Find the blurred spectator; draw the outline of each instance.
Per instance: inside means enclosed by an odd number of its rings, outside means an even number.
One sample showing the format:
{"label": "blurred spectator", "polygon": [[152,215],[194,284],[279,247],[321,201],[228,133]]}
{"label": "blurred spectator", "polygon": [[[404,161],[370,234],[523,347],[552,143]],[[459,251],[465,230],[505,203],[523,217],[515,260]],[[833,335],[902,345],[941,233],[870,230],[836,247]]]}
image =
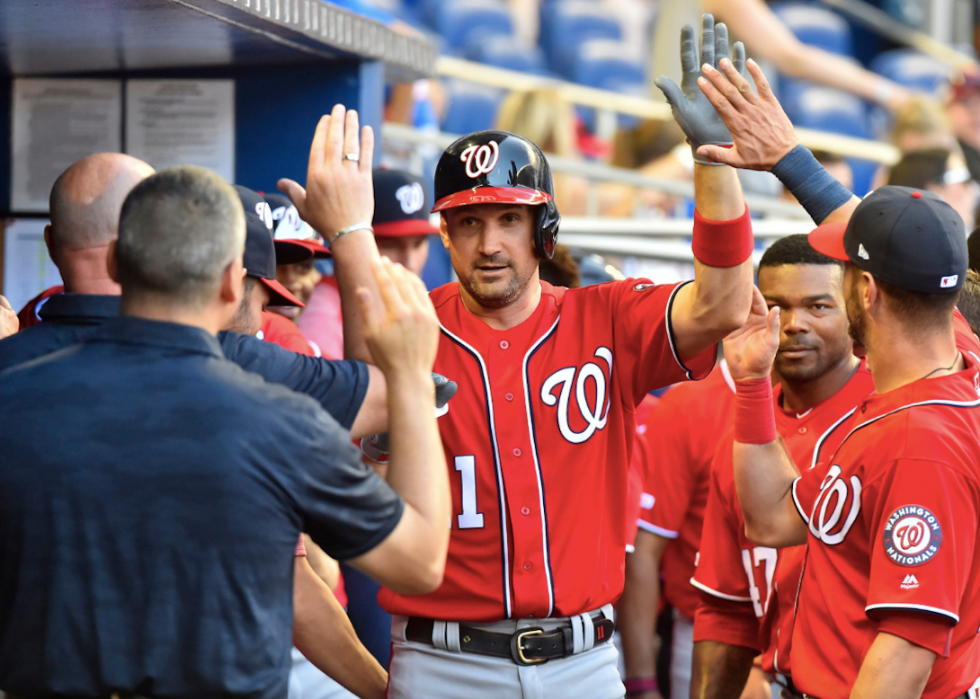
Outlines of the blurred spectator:
{"label": "blurred spectator", "polygon": [[0,339],[5,338],[17,332],[19,328],[19,320],[16,314],[13,310],[9,302],[4,296],[0,295]]}
{"label": "blurred spectator", "polygon": [[937,149],[908,152],[892,169],[886,184],[912,187],[933,192],[945,201],[962,217],[966,230],[973,230],[976,224],[976,213],[980,186],[972,179],[962,154],[957,150]]}
{"label": "blurred spectator", "polygon": [[974,270],[980,273],[980,233],[980,229],[975,229],[968,237],[969,268]]}
{"label": "blurred spectator", "polygon": [[539,275],[541,280],[556,286],[562,286],[568,288],[578,288],[580,284],[579,266],[568,248],[559,242],[555,247],[554,254],[551,259],[541,258],[539,265]]}
{"label": "blurred spectator", "polygon": [[955,78],[948,97],[946,112],[950,123],[966,159],[966,162],[974,180],[980,181],[980,74],[966,73]]}
{"label": "blurred spectator", "polygon": [[[846,91],[893,111],[899,108],[911,97],[911,93],[902,86],[867,70],[849,59],[800,42],[763,0],[662,0],[654,37],[652,77],[681,75],[678,50],[680,29],[686,24],[699,28],[703,13],[712,13],[717,22],[724,22],[728,27],[732,41],[743,40],[748,55],[758,61],[770,62],[786,75]],[[655,99],[665,99],[656,87],[653,91]]]}
{"label": "blurred spectator", "polygon": [[980,336],[980,273],[971,268],[967,272],[966,280],[957,303],[957,307],[967,321],[974,334]]}
{"label": "blurred spectator", "polygon": [[935,101],[924,97],[916,96],[895,112],[890,140],[902,153],[933,148],[945,148],[950,149],[955,145],[956,141],[950,119],[943,107]]}

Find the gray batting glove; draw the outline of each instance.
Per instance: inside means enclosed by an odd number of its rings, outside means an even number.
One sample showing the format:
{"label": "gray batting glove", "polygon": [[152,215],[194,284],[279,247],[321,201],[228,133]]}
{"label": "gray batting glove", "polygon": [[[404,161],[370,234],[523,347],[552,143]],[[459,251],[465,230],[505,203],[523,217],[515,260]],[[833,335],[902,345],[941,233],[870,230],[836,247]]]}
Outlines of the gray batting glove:
{"label": "gray batting glove", "polygon": [[[372,460],[379,463],[386,463],[390,449],[389,432],[384,432],[362,438],[360,446],[363,453]],[[458,384],[433,371],[432,375],[435,386],[435,417],[440,417],[448,412],[448,403],[458,390]]]}
{"label": "gray batting glove", "polygon": [[[707,13],[702,16],[700,55],[695,44],[693,28],[689,25],[684,26],[681,33],[681,49],[682,81],[680,89],[671,79],[661,76],[654,82],[664,94],[671,106],[673,115],[692,147],[695,162],[706,165],[722,165],[698,156],[697,149],[702,145],[733,145],[733,139],[728,129],[700,88],[697,81],[702,75],[701,66],[706,63],[717,68],[719,60],[729,55],[728,29],[722,22],[715,26],[713,15]],[[745,52],[742,42],[735,42],[733,65],[740,74],[744,72]]]}

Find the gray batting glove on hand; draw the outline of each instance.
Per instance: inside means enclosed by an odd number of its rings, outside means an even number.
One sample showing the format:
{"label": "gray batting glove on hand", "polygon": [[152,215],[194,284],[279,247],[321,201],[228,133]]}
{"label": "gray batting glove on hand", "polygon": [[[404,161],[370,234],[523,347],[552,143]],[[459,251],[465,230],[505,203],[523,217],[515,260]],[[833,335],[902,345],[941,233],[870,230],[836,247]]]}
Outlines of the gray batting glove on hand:
{"label": "gray batting glove on hand", "polygon": [[[734,143],[730,132],[698,85],[698,78],[703,76],[701,66],[706,63],[714,67],[729,54],[728,30],[725,24],[720,23],[716,26],[712,14],[704,14],[702,18],[700,56],[695,44],[693,28],[689,25],[684,26],[681,33],[681,49],[682,81],[680,89],[671,79],[661,76],[654,82],[665,95],[672,108],[673,116],[685,134],[692,147],[695,162],[705,165],[722,165],[698,156],[697,149],[702,145],[717,145],[730,146]],[[744,72],[745,52],[742,42],[735,42],[733,64],[739,73]]]}
{"label": "gray batting glove on hand", "polygon": [[[389,432],[371,435],[362,439],[360,444],[362,452],[373,461],[380,463],[386,463],[390,449]],[[448,411],[448,403],[458,390],[458,384],[433,371],[432,375],[435,386],[435,417],[440,417]]]}

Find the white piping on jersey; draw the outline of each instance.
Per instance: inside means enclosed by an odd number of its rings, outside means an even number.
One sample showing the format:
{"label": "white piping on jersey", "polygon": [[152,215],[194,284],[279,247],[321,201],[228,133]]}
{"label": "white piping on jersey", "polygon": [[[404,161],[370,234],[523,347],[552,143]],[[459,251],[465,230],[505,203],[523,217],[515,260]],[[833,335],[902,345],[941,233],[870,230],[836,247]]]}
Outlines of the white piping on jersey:
{"label": "white piping on jersey", "polygon": [[858,408],[855,406],[836,421],[820,436],[815,445],[812,456],[810,470],[812,470],[818,463],[820,451],[825,441],[832,432],[836,430],[838,426],[853,415]]}
{"label": "white piping on jersey", "polygon": [[952,619],[956,623],[960,622],[960,617],[954,613],[938,608],[929,606],[912,604],[898,603],[883,603],[881,604],[870,605],[865,608],[866,612],[871,610],[884,609],[908,609],[929,612]]}
{"label": "white piping on jersey", "polygon": [[679,532],[665,529],[641,519],[637,519],[637,526],[649,532],[665,538],[675,539],[679,536]]}
{"label": "white piping on jersey", "polygon": [[685,373],[686,379],[692,380],[691,370],[686,367],[681,360],[677,351],[671,319],[672,304],[678,291],[686,285],[693,282],[688,281],[678,284],[671,293],[666,306],[666,327],[669,344],[673,357],[678,365]]}
{"label": "white piping on jersey", "polygon": [[699,582],[693,577],[689,580],[691,585],[702,591],[718,598],[730,601],[748,603],[753,601],[750,597],[742,597],[730,595],[713,589]]}
{"label": "white piping on jersey", "polygon": [[719,366],[725,382],[733,393],[737,393],[736,386],[734,381],[731,375],[730,370],[724,357],[719,360]]}
{"label": "white piping on jersey", "polygon": [[796,477],[793,482],[791,489],[793,502],[798,513],[806,525],[809,525],[809,517],[805,512],[797,496],[797,485],[800,481],[802,477]]}
{"label": "white piping on jersey", "polygon": [[531,443],[531,450],[536,474],[541,515],[542,536],[546,578],[549,598],[548,612],[545,616],[550,617],[554,609],[554,589],[550,556],[550,545],[544,493],[543,476],[540,466],[531,406],[531,395],[529,386],[528,363],[531,356],[545,340],[551,336],[560,320],[560,314],[552,326],[536,341],[532,345],[524,357],[522,364],[522,377],[525,396],[525,404],[528,423],[528,432]]}
{"label": "white piping on jersey", "polygon": [[482,356],[472,347],[460,338],[449,331],[439,322],[440,328],[444,333],[477,358],[480,366],[484,386],[495,466],[498,492],[499,514],[502,541],[505,618],[511,618],[512,612],[510,581],[510,566],[508,549],[506,504],[504,487],[495,427],[495,421],[488,372]]}

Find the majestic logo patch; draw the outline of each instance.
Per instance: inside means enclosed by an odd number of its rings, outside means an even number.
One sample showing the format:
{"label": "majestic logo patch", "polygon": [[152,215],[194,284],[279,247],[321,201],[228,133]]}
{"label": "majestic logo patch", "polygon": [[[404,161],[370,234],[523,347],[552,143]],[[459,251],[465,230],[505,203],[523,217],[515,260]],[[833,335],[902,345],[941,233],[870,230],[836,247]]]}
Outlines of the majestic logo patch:
{"label": "majestic logo patch", "polygon": [[869,260],[870,256],[864,247],[863,244],[859,244],[858,252],[858,256],[865,260]]}
{"label": "majestic logo patch", "polygon": [[488,174],[493,171],[497,163],[499,155],[499,146],[495,141],[491,140],[488,144],[482,145],[474,145],[467,148],[461,153],[460,160],[466,163],[466,173],[470,178],[475,179],[484,174]]}
{"label": "majestic logo patch", "polygon": [[633,290],[637,292],[652,288],[656,285],[653,284],[641,283],[634,286]]}
{"label": "majestic logo patch", "polygon": [[895,563],[905,566],[917,566],[926,563],[936,555],[942,542],[942,531],[938,518],[926,508],[915,505],[899,507],[887,520],[883,534],[883,542],[886,553]]}
{"label": "majestic logo patch", "polygon": [[901,589],[914,589],[919,587],[919,583],[917,579],[914,574],[907,574],[900,585]]}
{"label": "majestic logo patch", "polygon": [[402,211],[406,214],[411,214],[417,212],[423,207],[424,201],[424,194],[422,186],[418,183],[413,183],[410,185],[405,185],[397,189],[395,195],[399,201]]}

